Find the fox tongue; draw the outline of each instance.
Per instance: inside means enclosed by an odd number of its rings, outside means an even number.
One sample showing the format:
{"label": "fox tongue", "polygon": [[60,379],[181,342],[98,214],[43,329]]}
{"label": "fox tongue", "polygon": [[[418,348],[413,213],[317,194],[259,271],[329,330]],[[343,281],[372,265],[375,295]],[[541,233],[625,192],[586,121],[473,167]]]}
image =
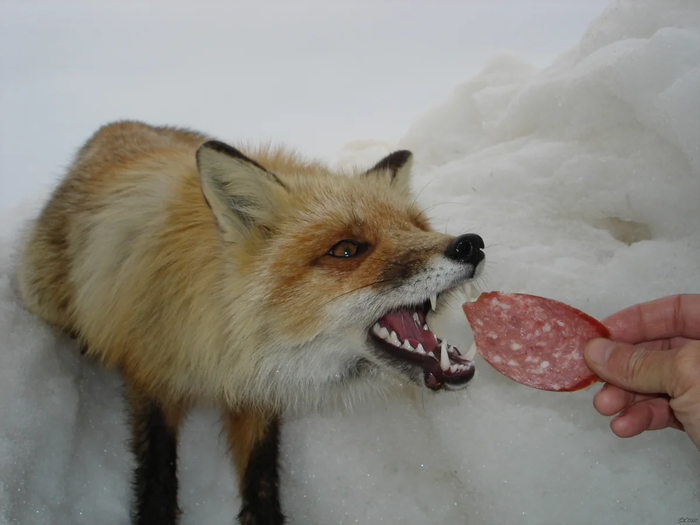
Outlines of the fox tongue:
{"label": "fox tongue", "polygon": [[[429,330],[425,330],[418,326],[413,317],[415,312],[403,310],[385,315],[380,321],[380,325],[385,327],[390,331],[396,332],[398,338],[402,341],[409,340],[414,348],[419,342],[427,353],[436,348],[438,343],[435,335]],[[424,324],[426,322],[422,313],[418,313],[419,321]]]}

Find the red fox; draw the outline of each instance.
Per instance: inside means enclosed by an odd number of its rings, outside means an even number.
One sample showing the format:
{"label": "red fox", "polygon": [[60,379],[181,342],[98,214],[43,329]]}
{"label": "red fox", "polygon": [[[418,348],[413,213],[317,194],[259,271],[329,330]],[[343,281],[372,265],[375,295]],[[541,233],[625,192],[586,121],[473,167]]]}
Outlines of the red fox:
{"label": "red fox", "polygon": [[246,152],[192,131],[123,120],[101,128],[83,147],[29,232],[20,254],[18,277],[21,296],[29,309],[50,324],[77,337],[86,355],[120,371],[126,383],[135,458],[133,524],[172,525],[178,521],[176,454],[179,426],[191,406],[212,404],[223,409],[225,430],[243,501],[237,518],[242,525],[279,525],[285,520],[279,501],[278,447],[281,418],[291,410],[319,408],[330,400],[347,404],[359,397],[381,394],[389,385],[416,383],[433,390],[463,388],[475,373],[471,359],[435,335],[426,325],[426,315],[444,295],[476,277],[484,264],[484,242],[476,233],[452,237],[432,230],[409,189],[412,154],[396,150],[367,171],[345,175],[281,149],[263,148]]}

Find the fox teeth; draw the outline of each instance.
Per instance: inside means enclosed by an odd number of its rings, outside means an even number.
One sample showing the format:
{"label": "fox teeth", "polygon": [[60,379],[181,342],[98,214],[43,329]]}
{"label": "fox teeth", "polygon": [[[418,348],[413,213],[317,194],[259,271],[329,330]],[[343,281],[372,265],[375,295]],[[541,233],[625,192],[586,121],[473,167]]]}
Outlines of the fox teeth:
{"label": "fox teeth", "polygon": [[466,284],[466,288],[467,298],[469,302],[474,302],[474,290],[475,292],[474,285],[470,282]]}
{"label": "fox teeth", "polygon": [[445,344],[444,340],[441,344],[441,351],[440,366],[443,371],[448,371],[450,368],[450,362],[448,354],[446,342]]}
{"label": "fox teeth", "polygon": [[414,350],[412,346],[410,344],[408,340],[404,340],[403,344],[400,347],[406,350],[412,351]]}
{"label": "fox teeth", "polygon": [[454,373],[468,370],[470,367],[470,365],[466,365],[457,363],[450,366],[450,371]]}
{"label": "fox teeth", "polygon": [[429,330],[429,328],[427,324],[427,323],[423,325],[423,329],[427,331]]}
{"label": "fox teeth", "polygon": [[416,348],[416,352],[420,354],[424,354],[426,353],[422,345],[422,344],[419,343]]}
{"label": "fox teeth", "polygon": [[436,294],[434,294],[430,296],[431,309],[434,311],[436,310],[436,305],[437,299]]}
{"label": "fox teeth", "polygon": [[389,331],[384,327],[380,327],[380,328],[377,333],[377,335],[381,338],[386,340],[389,336]]}
{"label": "fox teeth", "polygon": [[400,340],[399,340],[397,335],[396,332],[392,331],[390,334],[388,341],[392,343],[392,344],[396,346],[400,346],[401,344]]}
{"label": "fox teeth", "polygon": [[412,317],[417,326],[420,327],[420,321],[418,316],[416,312],[414,312]]}
{"label": "fox teeth", "polygon": [[379,335],[381,328],[381,327],[378,322],[373,326],[372,330],[375,335]]}
{"label": "fox teeth", "polygon": [[475,342],[473,342],[470,348],[467,352],[464,357],[468,360],[471,361],[473,360],[477,352],[477,347]]}

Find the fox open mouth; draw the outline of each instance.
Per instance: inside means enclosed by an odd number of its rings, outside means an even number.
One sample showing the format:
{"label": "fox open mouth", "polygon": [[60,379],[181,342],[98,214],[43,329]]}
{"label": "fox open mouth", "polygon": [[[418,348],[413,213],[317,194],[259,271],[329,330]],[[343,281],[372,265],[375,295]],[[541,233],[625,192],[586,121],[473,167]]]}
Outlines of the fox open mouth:
{"label": "fox open mouth", "polygon": [[427,326],[426,317],[430,307],[434,307],[436,299],[434,295],[432,299],[417,307],[409,307],[389,313],[377,321],[369,331],[380,347],[394,357],[419,366],[424,370],[424,381],[426,386],[433,390],[439,390],[446,386],[452,389],[462,388],[474,376],[475,368],[472,360],[474,356],[464,355],[455,347],[435,335]]}

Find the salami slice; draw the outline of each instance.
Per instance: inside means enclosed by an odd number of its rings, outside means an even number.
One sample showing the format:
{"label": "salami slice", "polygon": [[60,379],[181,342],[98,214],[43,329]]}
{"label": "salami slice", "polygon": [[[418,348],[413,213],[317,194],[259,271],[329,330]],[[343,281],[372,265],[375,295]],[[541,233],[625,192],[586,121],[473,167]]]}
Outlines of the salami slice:
{"label": "salami slice", "polygon": [[597,337],[610,337],[609,331],[597,320],[570,306],[555,300],[524,294],[509,294],[498,292],[487,292],[481,294],[477,301],[465,303],[463,309],[473,331],[476,347],[481,356],[500,373],[521,384],[539,389],[553,391],[575,391],[586,387],[600,380],[586,366],[583,356],[584,345],[590,340]]}

